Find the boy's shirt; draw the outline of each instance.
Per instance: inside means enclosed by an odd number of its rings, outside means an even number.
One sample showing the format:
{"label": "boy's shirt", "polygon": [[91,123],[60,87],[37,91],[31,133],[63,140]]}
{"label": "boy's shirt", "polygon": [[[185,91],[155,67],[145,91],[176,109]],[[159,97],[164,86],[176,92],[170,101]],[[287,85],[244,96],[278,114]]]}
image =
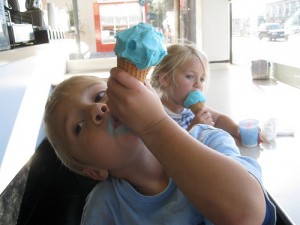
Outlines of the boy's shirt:
{"label": "boy's shirt", "polygon": [[81,224],[88,225],[97,225],[95,224],[108,225],[114,224],[117,225],[139,225],[168,224],[181,225],[185,224],[194,225],[205,225],[204,219],[184,196],[171,179],[167,188],[159,194],[154,196],[146,196],[139,193],[127,182],[125,180],[110,178],[109,180],[99,184],[94,188],[89,196],[84,210]]}
{"label": "boy's shirt", "polygon": [[[194,225],[211,224],[186,198],[176,185],[171,178],[167,188],[159,194],[154,196],[146,196],[139,193],[127,182],[124,180],[113,178],[109,178],[107,181],[98,183],[89,195],[84,210],[81,224],[85,225],[110,224],[128,224],[132,225],[137,224],[149,225],[158,224],[165,224],[180,225],[185,224]],[[230,157],[241,164],[262,184],[260,167],[256,161],[247,157],[241,156],[233,138],[226,132],[208,125],[196,125],[191,129],[190,134],[206,145]],[[264,188],[267,210],[264,224],[271,225],[275,224],[276,218],[275,206],[271,202],[265,189]]]}

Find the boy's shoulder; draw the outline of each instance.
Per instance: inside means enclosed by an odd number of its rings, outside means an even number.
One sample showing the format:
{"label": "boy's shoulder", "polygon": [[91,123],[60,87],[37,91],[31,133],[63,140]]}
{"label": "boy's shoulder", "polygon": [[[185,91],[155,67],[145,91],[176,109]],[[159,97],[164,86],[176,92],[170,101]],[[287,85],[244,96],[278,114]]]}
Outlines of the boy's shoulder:
{"label": "boy's shoulder", "polygon": [[115,198],[116,194],[116,187],[114,183],[115,183],[116,178],[110,177],[104,181],[101,181],[97,184],[96,184],[88,195],[86,199],[86,207],[93,208],[105,207],[107,201],[108,202],[113,202],[112,199]]}
{"label": "boy's shoulder", "polygon": [[89,194],[87,198],[87,199],[92,198],[94,197],[92,196],[99,195],[101,193],[106,192],[108,190],[112,190],[113,188],[113,184],[110,178],[106,179],[108,180],[102,181],[101,181],[95,185]]}
{"label": "boy's shoulder", "polygon": [[219,128],[217,128],[213,126],[205,124],[195,124],[189,132],[191,135],[202,142],[204,142],[204,139],[214,136],[215,138],[218,136],[230,138],[232,138],[232,136],[227,132],[226,131]]}
{"label": "boy's shoulder", "polygon": [[232,156],[240,156],[240,152],[233,137],[227,132],[221,129],[214,127],[210,125],[202,124],[197,124],[190,130],[189,134],[205,145],[223,154],[224,154]]}

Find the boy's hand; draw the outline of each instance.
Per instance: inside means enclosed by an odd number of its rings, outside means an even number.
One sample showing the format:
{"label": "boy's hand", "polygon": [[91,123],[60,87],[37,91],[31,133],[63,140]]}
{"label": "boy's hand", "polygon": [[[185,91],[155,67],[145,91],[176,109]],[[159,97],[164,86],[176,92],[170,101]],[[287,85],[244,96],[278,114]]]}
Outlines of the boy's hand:
{"label": "boy's hand", "polygon": [[137,134],[141,135],[145,132],[149,132],[153,126],[157,125],[166,118],[166,114],[164,110],[159,97],[155,91],[148,82],[142,83],[133,77],[123,70],[118,68],[114,68],[110,71],[111,75],[108,81],[108,88],[106,92],[108,97],[107,105],[112,113],[127,127]]}

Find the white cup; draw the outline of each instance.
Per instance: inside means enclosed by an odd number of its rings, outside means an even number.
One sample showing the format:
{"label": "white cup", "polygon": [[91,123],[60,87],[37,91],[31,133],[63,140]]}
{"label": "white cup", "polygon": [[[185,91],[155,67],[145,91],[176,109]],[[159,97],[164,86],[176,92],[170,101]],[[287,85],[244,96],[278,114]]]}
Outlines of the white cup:
{"label": "white cup", "polygon": [[254,119],[247,119],[239,122],[239,127],[241,142],[243,146],[248,147],[254,147],[258,145],[258,140],[259,130],[258,121]]}

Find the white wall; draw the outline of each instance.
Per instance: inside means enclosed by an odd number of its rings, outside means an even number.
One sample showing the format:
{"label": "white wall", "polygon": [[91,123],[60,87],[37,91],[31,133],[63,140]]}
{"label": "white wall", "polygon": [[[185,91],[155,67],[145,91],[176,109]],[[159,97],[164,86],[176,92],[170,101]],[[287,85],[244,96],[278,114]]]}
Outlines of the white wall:
{"label": "white wall", "polygon": [[202,43],[203,49],[208,56],[210,61],[218,61],[229,60],[230,54],[230,31],[229,27],[230,23],[229,12],[229,0],[202,0],[201,16],[202,24]]}
{"label": "white wall", "polygon": [[44,44],[6,51],[0,52],[0,103],[1,107],[0,114],[0,194],[3,190],[30,158],[41,141],[45,136],[40,132],[44,110],[44,106],[51,88],[51,83],[58,77],[60,77],[66,73],[66,60],[71,50],[68,50],[69,42],[65,40],[55,41],[50,44]]}

